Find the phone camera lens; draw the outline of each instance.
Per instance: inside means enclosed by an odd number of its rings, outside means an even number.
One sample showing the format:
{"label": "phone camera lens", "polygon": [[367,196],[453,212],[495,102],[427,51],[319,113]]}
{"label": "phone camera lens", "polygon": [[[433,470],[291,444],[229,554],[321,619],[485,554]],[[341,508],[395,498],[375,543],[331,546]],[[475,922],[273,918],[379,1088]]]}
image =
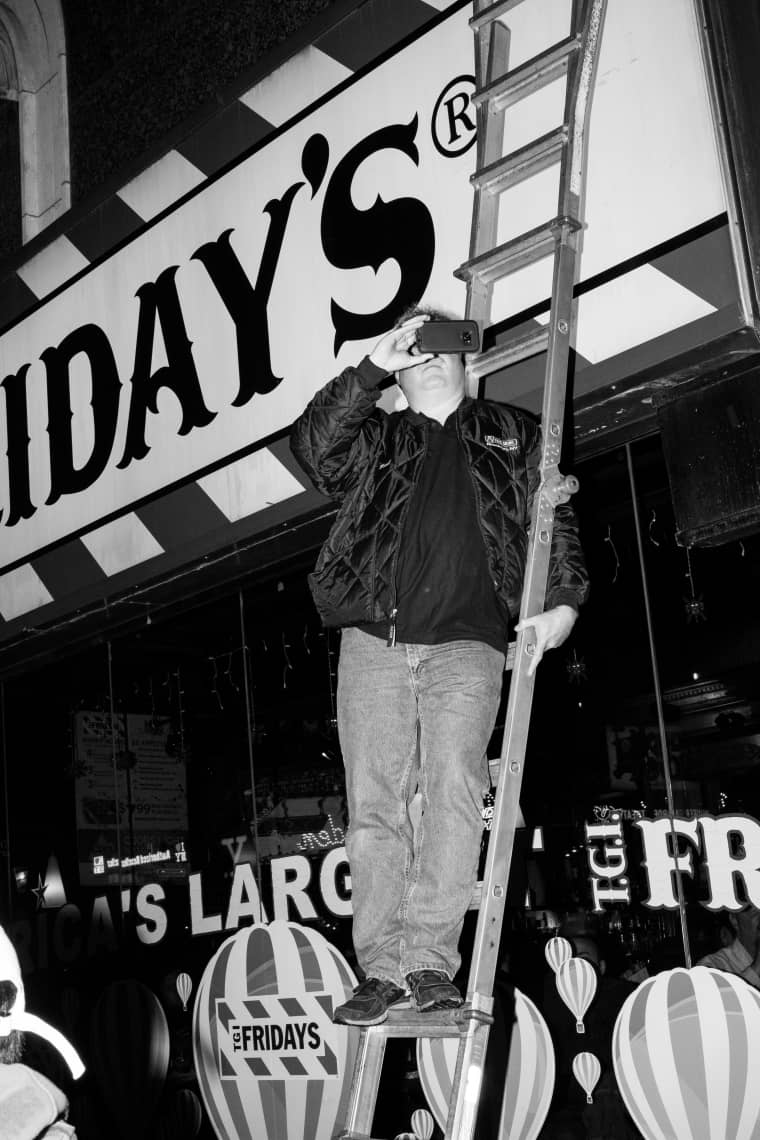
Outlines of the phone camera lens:
{"label": "phone camera lens", "polygon": [[462,334],[462,343],[465,345],[472,345],[472,335],[470,331],[466,330]]}

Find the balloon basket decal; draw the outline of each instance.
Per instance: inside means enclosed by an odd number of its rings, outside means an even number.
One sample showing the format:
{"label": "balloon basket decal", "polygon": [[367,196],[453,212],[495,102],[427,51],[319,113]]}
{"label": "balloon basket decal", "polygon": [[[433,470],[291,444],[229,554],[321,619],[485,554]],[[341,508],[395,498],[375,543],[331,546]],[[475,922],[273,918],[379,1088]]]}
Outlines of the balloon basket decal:
{"label": "balloon basket decal", "polygon": [[585,1033],[585,1028],[584,1023],[581,1019],[576,1022],[576,1031],[579,1035]]}
{"label": "balloon basket decal", "polygon": [[196,991],[192,1029],[193,1051],[201,1096],[213,1128],[220,1140],[330,1140],[347,1102],[358,1036],[331,1021],[333,1009],[351,993],[357,981],[341,953],[315,930],[279,919],[267,925],[256,924],[237,931],[220,946],[207,965]]}

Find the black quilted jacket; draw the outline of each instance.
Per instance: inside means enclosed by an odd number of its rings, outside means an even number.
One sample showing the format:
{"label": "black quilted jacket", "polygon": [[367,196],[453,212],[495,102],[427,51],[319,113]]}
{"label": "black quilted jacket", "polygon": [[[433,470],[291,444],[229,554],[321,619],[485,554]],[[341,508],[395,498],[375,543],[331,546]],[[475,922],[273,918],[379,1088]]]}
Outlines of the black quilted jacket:
{"label": "black quilted jacket", "polygon": [[[366,360],[357,368],[349,367],[317,393],[291,429],[291,450],[318,490],[340,501],[338,513],[309,580],[315,602],[325,626],[339,626],[387,620],[395,605],[395,573],[404,518],[427,450],[427,428],[403,412],[388,414],[376,406],[382,372]],[[539,483],[540,431],[534,420],[518,410],[501,404],[466,398],[456,410],[457,428],[469,461],[483,540],[495,588],[513,616],[519,611],[532,497]],[[562,603],[578,607],[587,594],[588,582],[573,511],[568,503],[556,510],[546,609]]]}

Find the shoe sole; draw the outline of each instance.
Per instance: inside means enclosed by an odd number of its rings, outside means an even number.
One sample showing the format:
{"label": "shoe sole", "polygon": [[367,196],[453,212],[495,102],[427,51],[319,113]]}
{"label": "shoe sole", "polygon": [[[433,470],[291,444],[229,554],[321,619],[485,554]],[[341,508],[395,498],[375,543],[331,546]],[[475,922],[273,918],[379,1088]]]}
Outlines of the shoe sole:
{"label": "shoe sole", "polygon": [[415,1004],[416,1011],[421,1013],[432,1012],[461,1008],[464,1003],[461,999],[458,1001],[452,999],[441,1001],[433,1001],[426,1004]]}
{"label": "shoe sole", "polygon": [[371,1027],[375,1025],[382,1024],[387,1018],[387,1010],[378,1016],[373,1018],[366,1017],[364,1018],[348,1018],[334,1014],[333,1019],[333,1023],[345,1025],[349,1027]]}

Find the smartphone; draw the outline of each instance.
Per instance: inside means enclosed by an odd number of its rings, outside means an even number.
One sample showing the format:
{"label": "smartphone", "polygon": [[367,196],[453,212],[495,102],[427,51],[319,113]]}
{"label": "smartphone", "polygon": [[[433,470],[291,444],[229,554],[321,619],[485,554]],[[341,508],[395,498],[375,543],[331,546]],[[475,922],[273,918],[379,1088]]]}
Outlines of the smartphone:
{"label": "smartphone", "polygon": [[480,343],[479,328],[477,322],[470,320],[451,320],[449,321],[427,321],[418,328],[416,345],[419,352],[440,354],[455,353],[473,353],[479,351]]}

